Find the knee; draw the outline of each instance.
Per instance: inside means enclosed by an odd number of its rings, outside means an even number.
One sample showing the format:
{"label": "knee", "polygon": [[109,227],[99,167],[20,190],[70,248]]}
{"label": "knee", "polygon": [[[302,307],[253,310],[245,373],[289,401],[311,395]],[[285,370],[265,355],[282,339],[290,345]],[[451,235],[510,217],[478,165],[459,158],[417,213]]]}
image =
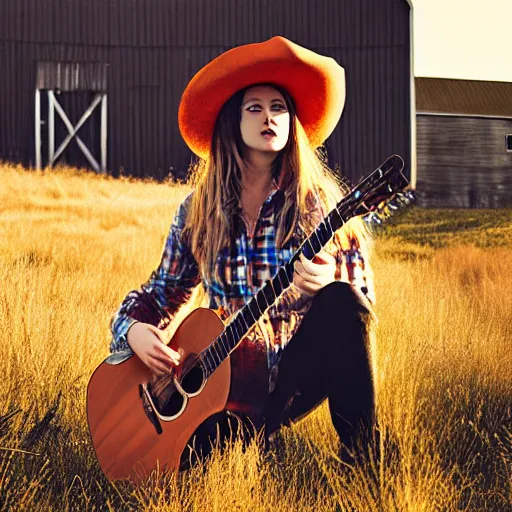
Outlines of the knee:
{"label": "knee", "polygon": [[368,318],[376,318],[369,301],[363,293],[350,284],[345,282],[335,281],[325,287],[317,293],[314,300],[323,308],[328,308],[333,311],[348,314],[348,313],[361,315]]}

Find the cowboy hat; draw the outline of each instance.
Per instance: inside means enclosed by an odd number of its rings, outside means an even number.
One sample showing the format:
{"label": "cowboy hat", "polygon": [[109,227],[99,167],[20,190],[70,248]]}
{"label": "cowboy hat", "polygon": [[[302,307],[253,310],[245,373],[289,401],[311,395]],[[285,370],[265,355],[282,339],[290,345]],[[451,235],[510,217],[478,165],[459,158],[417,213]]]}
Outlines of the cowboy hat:
{"label": "cowboy hat", "polygon": [[266,41],[236,47],[215,58],[196,73],[190,81],[183,93],[178,112],[179,128],[183,138],[191,150],[204,160],[208,156],[216,119],[225,102],[238,91],[254,84],[263,83],[272,83],[285,89],[294,99],[297,115],[312,145],[319,147],[332,132],[340,119],[345,101],[345,70],[332,58],[320,55],[296,44],[281,36],[276,36]]}

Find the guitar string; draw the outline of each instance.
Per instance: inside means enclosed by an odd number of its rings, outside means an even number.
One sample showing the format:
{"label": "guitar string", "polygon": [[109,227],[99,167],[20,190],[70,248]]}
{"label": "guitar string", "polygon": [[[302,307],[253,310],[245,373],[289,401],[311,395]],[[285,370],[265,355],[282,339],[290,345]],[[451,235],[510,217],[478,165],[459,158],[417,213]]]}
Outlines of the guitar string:
{"label": "guitar string", "polygon": [[252,312],[249,306],[250,302],[243,307],[246,308],[247,308],[253,319],[256,324],[257,322],[257,321]]}
{"label": "guitar string", "polygon": [[266,284],[257,292],[256,296],[256,300],[259,294],[263,297],[263,299],[265,306],[262,314],[270,307],[268,303],[267,299],[263,290]]}
{"label": "guitar string", "polygon": [[274,302],[277,301],[278,297],[278,296],[275,290],[274,283],[275,275],[270,281],[272,290],[275,298],[274,301]]}
{"label": "guitar string", "polygon": [[225,344],[223,341],[223,346],[225,354],[224,358],[225,357],[228,357],[230,349],[232,343],[232,339],[234,340],[235,338],[233,332],[233,328],[231,324],[228,324],[225,328],[223,334],[222,332],[222,336],[225,340]]}
{"label": "guitar string", "polygon": [[270,304],[264,289],[265,290],[268,285],[268,281],[267,281],[260,290],[261,294],[262,294],[265,306],[265,311],[266,311],[270,308],[274,301],[273,300]]}
{"label": "guitar string", "polygon": [[[282,267],[281,267],[277,274],[280,281],[282,287],[284,292],[288,287],[289,287],[291,283],[290,283],[284,266]],[[281,270],[285,271],[284,272],[284,274],[287,280],[287,284],[285,285],[283,285],[283,280],[281,276]]]}
{"label": "guitar string", "polygon": [[265,299],[268,305],[268,309],[269,309],[276,303],[277,299],[277,297],[273,288],[272,283],[272,279],[268,280],[270,281],[267,281],[263,288],[264,290],[267,289],[269,294],[270,294],[270,304],[269,301],[264,291]]}
{"label": "guitar string", "polygon": [[324,247],[320,241],[316,232],[316,228],[313,232],[313,233],[315,236],[317,241],[320,248],[319,250],[320,250]]}
{"label": "guitar string", "polygon": [[224,348],[226,354],[225,357],[228,357],[229,354],[232,346],[236,340],[236,336],[235,334],[233,325],[230,323],[225,329],[225,334],[227,346],[227,348]]}
{"label": "guitar string", "polygon": [[236,332],[232,323],[230,323],[227,327],[225,331],[228,334],[226,334],[228,346],[228,348],[226,351],[226,357],[228,356],[232,346],[234,347],[236,344],[238,334]]}
{"label": "guitar string", "polygon": [[252,299],[251,299],[249,303],[249,306],[250,308],[250,304],[254,302],[256,304],[257,310],[259,313],[259,319],[263,314],[256,299],[256,295],[254,295]]}
{"label": "guitar string", "polygon": [[239,316],[242,319],[245,326],[245,330],[248,331],[249,329],[249,327],[245,319],[241,313],[243,307],[238,314],[237,312],[236,318],[237,320]]}
{"label": "guitar string", "polygon": [[225,342],[225,338],[227,338],[226,342],[229,343],[229,340],[226,329],[218,338],[218,343],[220,344],[221,348],[221,356],[223,352],[224,353],[223,358],[227,357],[229,355],[229,351],[226,347]]}
{"label": "guitar string", "polygon": [[245,321],[241,315],[237,314],[234,321],[237,325],[237,335],[239,340],[241,340],[244,336],[248,329],[247,325]]}
{"label": "guitar string", "polygon": [[215,348],[217,355],[219,358],[219,366],[222,361],[223,361],[225,357],[223,354],[222,346],[221,345],[220,341],[224,333],[222,333],[222,334],[218,336],[214,342],[216,348]]}
{"label": "guitar string", "polygon": [[[214,357],[214,362],[217,366],[220,365],[221,359],[220,361],[219,355],[216,350],[215,344],[210,345],[210,346],[212,350],[212,354]],[[218,359],[219,357],[219,362],[215,361],[215,357],[216,355]]]}

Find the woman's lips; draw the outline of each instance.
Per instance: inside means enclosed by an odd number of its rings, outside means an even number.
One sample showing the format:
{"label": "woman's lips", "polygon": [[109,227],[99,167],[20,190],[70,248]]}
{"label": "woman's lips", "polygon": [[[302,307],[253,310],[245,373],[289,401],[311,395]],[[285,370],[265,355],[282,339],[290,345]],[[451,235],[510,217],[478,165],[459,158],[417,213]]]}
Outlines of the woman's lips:
{"label": "woman's lips", "polygon": [[276,137],[276,133],[272,130],[268,129],[270,130],[265,130],[261,132],[261,135],[266,139],[270,139],[274,137]]}

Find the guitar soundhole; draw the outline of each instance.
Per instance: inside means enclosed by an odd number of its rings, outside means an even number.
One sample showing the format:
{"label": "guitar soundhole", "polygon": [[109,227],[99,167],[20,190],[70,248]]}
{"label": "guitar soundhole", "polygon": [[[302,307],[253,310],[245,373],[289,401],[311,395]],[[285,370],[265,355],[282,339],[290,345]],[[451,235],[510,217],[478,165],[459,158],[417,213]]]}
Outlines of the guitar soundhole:
{"label": "guitar soundhole", "polygon": [[186,374],[182,378],[180,382],[181,387],[189,396],[194,395],[200,392],[203,386],[204,381],[204,377],[202,368],[200,364],[196,364],[187,370]]}
{"label": "guitar soundhole", "polygon": [[168,416],[172,417],[178,414],[182,410],[184,403],[184,398],[179,392],[175,392],[169,397],[168,397],[163,407],[159,407],[159,413],[164,416]]}

